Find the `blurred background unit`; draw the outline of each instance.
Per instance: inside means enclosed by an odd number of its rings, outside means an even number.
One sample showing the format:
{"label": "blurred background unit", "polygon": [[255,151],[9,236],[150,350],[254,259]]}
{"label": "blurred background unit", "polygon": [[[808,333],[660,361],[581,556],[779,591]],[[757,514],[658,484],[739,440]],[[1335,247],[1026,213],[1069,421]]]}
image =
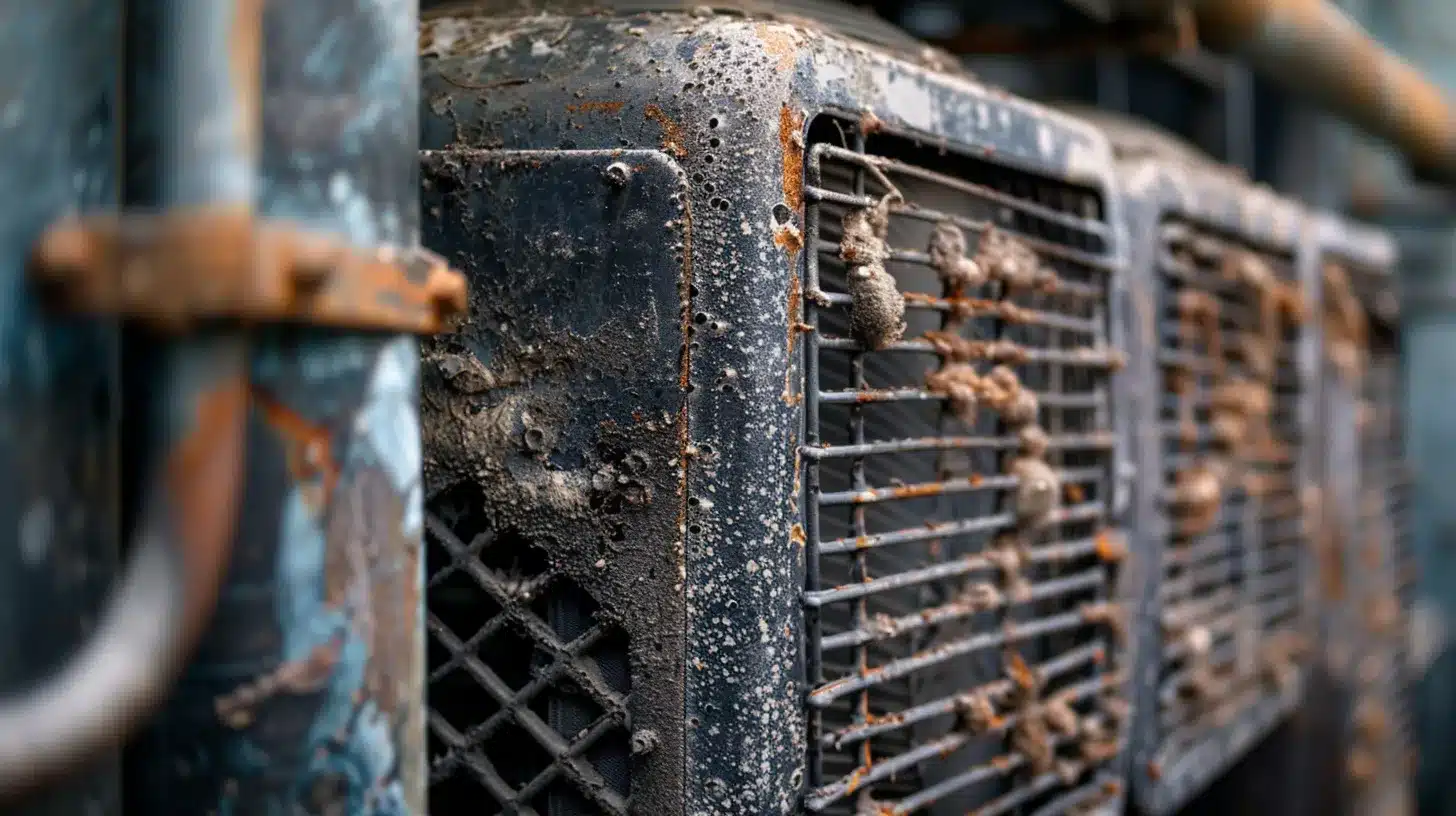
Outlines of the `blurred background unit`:
{"label": "blurred background unit", "polygon": [[546,813],[1091,813],[1121,809],[1121,756],[1131,718],[1125,610],[1148,583],[1124,573],[1128,419],[1121,219],[1107,140],[1078,121],[981,86],[914,41],[852,10],[838,8],[821,29],[756,14],[622,10],[594,15],[512,14],[449,7],[427,14],[422,31],[425,241],[471,275],[470,321],[426,348],[423,375],[429,557],[431,809],[438,814],[475,809]]}
{"label": "blurred background unit", "polygon": [[1306,590],[1308,526],[1303,494],[1310,481],[1310,453],[1319,443],[1314,420],[1313,358],[1316,337],[1307,314],[1312,283],[1299,258],[1307,217],[1298,204],[1248,183],[1175,140],[1121,117],[1092,115],[1115,142],[1129,234],[1133,382],[1149,383],[1133,395],[1137,470],[1134,556],[1154,578],[1137,618],[1138,680],[1131,772],[1137,809],[1156,814],[1175,812],[1224,772],[1300,703],[1310,647]]}
{"label": "blurred background unit", "polygon": [[1343,437],[1342,443],[1328,446],[1327,483],[1340,493],[1332,497],[1329,532],[1319,541],[1320,562],[1327,571],[1320,593],[1330,608],[1326,642],[1330,673],[1339,679],[1348,707],[1346,733],[1340,744],[1345,805],[1340,810],[1350,813],[1414,813],[1410,781],[1415,765],[1411,615],[1415,577],[1408,535],[1408,472],[1401,409],[1400,304],[1394,276],[1395,248],[1387,233],[1326,216],[1318,221],[1314,258],[1322,283],[1321,320],[1326,400],[1333,404],[1326,423],[1329,435]]}

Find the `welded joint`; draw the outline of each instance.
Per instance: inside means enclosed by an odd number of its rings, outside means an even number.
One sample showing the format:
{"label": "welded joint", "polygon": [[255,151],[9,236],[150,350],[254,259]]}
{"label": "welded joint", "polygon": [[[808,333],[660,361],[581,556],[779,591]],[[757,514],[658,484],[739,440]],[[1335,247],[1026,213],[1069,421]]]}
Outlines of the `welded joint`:
{"label": "welded joint", "polygon": [[363,250],[349,247],[330,235],[306,232],[291,224],[266,222],[241,209],[196,209],[180,212],[104,216],[83,220],[69,219],[53,226],[40,239],[30,257],[29,273],[43,300],[61,312],[128,318],[166,330],[181,331],[203,321],[235,321],[245,323],[296,323],[358,330],[432,334],[444,330],[469,307],[465,277],[450,268],[443,258],[422,248]]}

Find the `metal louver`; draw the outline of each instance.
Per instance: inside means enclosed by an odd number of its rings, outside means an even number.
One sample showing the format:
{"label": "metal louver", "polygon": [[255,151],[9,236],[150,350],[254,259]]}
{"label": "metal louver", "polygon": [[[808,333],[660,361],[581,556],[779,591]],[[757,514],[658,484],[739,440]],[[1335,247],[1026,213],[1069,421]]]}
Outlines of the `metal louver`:
{"label": "metal louver", "polygon": [[1308,430],[1312,424],[1312,340],[1306,308],[1307,274],[1297,255],[1305,216],[1291,204],[1216,171],[1174,159],[1125,161],[1134,294],[1147,390],[1138,413],[1138,524],[1151,551],[1141,554],[1157,573],[1157,592],[1143,611],[1134,779],[1138,806],[1156,815],[1174,811],[1247,751],[1299,702],[1310,647],[1306,590]]}
{"label": "metal louver", "polygon": [[1350,695],[1348,732],[1344,741],[1343,771],[1350,797],[1349,813],[1414,813],[1409,781],[1415,771],[1408,633],[1414,576],[1406,524],[1407,475],[1402,425],[1399,299],[1395,288],[1393,243],[1384,232],[1326,217],[1319,224],[1316,263],[1321,274],[1323,342],[1328,398],[1349,400],[1350,409],[1338,418],[1348,421],[1350,444],[1341,450],[1343,461],[1330,462],[1330,471],[1348,471],[1355,476],[1345,487],[1344,503],[1332,520],[1349,531],[1325,543],[1340,548],[1339,594],[1331,632],[1332,657]]}
{"label": "metal louver", "polygon": [[1117,767],[1129,714],[1117,574],[1126,547],[1114,521],[1115,438],[1110,374],[1121,364],[1109,308],[1117,281],[1112,228],[1100,192],[918,144],[885,131],[825,116],[812,123],[806,153],[804,352],[806,593],[810,774],[803,808],[810,813],[875,814],[941,813],[1050,814],[1092,812],[1122,801]]}

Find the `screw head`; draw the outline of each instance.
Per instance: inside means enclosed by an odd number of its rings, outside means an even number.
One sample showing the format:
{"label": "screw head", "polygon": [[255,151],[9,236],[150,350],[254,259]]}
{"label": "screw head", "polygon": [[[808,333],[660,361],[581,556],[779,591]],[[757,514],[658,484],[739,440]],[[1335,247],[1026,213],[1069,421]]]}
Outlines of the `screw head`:
{"label": "screw head", "polygon": [[633,172],[631,167],[623,162],[614,162],[605,169],[604,174],[606,178],[613,186],[622,187],[626,185],[630,180]]}

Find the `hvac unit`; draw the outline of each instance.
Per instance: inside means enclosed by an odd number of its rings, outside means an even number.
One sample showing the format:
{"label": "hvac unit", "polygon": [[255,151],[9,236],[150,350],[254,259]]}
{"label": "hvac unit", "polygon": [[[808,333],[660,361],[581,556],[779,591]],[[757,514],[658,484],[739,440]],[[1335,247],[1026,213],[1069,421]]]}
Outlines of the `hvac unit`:
{"label": "hvac unit", "polygon": [[1129,350],[1135,383],[1132,446],[1140,475],[1135,490],[1136,557],[1152,575],[1139,615],[1136,717],[1130,766],[1136,807],[1150,815],[1174,812],[1225,771],[1299,704],[1312,640],[1307,582],[1309,452],[1313,446],[1315,338],[1306,303],[1313,281],[1299,251],[1308,220],[1299,207],[1186,150],[1172,150],[1126,122],[1098,118],[1119,149],[1119,177],[1126,207],[1132,304]]}
{"label": "hvac unit", "polygon": [[1387,233],[1325,216],[1316,223],[1313,256],[1321,281],[1321,310],[1326,428],[1339,444],[1330,445],[1325,471],[1332,495],[1326,497],[1328,528],[1321,540],[1321,596],[1327,607],[1327,658],[1344,702],[1339,764],[1347,813],[1413,813],[1410,785],[1415,763],[1408,639],[1414,577],[1407,530],[1408,479],[1401,422],[1400,303],[1396,288],[1394,244]]}
{"label": "hvac unit", "polygon": [[1120,810],[1120,756],[1130,718],[1123,613],[1145,582],[1122,580],[1128,467],[1117,439],[1131,420],[1119,349],[1125,298],[1111,150],[1092,128],[958,76],[902,35],[867,29],[876,47],[799,22],[697,10],[510,17],[457,8],[428,14],[423,25],[425,242],[471,276],[471,318],[425,350],[423,420],[428,491],[431,813],[646,814],[1059,814]]}

